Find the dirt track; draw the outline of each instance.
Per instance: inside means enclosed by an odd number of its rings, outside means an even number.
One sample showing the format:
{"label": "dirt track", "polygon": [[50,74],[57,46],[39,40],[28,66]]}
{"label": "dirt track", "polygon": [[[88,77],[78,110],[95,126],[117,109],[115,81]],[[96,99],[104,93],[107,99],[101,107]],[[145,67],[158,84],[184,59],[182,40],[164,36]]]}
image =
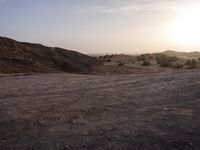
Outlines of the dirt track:
{"label": "dirt track", "polygon": [[140,75],[100,76],[94,76],[66,74],[54,74],[22,76],[12,76],[0,78],[0,150],[41,149],[53,150],[72,149],[78,150],[81,149],[89,149],[104,150],[102,149],[116,150],[120,149],[125,150],[200,150],[200,70],[188,70],[173,72]]}

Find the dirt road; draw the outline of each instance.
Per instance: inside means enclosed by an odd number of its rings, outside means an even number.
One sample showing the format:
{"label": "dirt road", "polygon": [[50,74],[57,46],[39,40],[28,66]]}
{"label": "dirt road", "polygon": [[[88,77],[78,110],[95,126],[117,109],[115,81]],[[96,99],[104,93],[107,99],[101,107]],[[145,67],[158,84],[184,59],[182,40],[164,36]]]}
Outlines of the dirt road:
{"label": "dirt road", "polygon": [[139,75],[122,75],[98,76],[84,75],[62,74],[47,74],[37,75],[0,77],[0,149],[3,150],[27,150],[31,149],[54,150],[71,149],[77,150],[81,149],[88,150],[102,150],[106,149],[111,150],[200,150],[200,70],[187,70],[174,72]]}

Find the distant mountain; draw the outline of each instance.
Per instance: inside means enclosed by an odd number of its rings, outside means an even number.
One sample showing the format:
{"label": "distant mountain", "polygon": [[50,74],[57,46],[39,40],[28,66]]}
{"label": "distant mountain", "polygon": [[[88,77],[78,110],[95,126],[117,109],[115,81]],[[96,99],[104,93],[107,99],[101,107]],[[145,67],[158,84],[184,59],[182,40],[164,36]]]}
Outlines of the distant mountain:
{"label": "distant mountain", "polygon": [[36,44],[19,42],[16,41],[8,38],[2,37],[0,37],[0,73],[32,73],[30,72],[39,73],[54,73],[58,72],[81,73],[88,73],[91,71],[91,67],[98,65],[101,65],[101,61],[89,56],[73,51],[66,50],[61,48],[57,48],[47,47],[40,44]]}
{"label": "distant mountain", "polygon": [[173,57],[174,56],[178,58],[187,59],[199,59],[200,57],[200,52],[187,52],[189,53],[183,52],[179,52],[170,50],[170,51],[161,52],[160,54],[167,55],[168,56],[172,56]]}

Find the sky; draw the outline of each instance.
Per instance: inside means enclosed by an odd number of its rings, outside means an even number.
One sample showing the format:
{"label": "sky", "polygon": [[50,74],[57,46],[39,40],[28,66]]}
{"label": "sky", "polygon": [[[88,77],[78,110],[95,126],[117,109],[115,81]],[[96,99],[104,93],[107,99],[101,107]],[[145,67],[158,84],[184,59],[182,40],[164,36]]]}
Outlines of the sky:
{"label": "sky", "polygon": [[199,25],[200,11],[197,9],[200,7],[199,0],[172,0],[0,0],[0,36],[8,37],[20,41],[36,43],[41,43],[48,46],[57,47],[73,50],[88,54],[105,53],[148,53],[168,50],[187,51],[196,51],[200,50],[200,32]]}

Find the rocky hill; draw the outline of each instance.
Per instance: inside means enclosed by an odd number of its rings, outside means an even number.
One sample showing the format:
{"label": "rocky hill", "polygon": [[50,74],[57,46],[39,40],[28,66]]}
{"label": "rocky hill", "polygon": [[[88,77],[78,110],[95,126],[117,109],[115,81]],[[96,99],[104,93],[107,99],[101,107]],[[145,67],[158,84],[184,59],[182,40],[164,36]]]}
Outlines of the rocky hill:
{"label": "rocky hill", "polygon": [[102,65],[100,61],[92,57],[73,51],[66,50],[61,48],[57,48],[47,47],[40,44],[36,44],[19,42],[16,41],[8,38],[2,37],[0,37],[0,73],[33,73],[31,72],[38,73],[54,73],[59,72],[82,73],[88,73],[91,71],[91,67],[98,65]]}

